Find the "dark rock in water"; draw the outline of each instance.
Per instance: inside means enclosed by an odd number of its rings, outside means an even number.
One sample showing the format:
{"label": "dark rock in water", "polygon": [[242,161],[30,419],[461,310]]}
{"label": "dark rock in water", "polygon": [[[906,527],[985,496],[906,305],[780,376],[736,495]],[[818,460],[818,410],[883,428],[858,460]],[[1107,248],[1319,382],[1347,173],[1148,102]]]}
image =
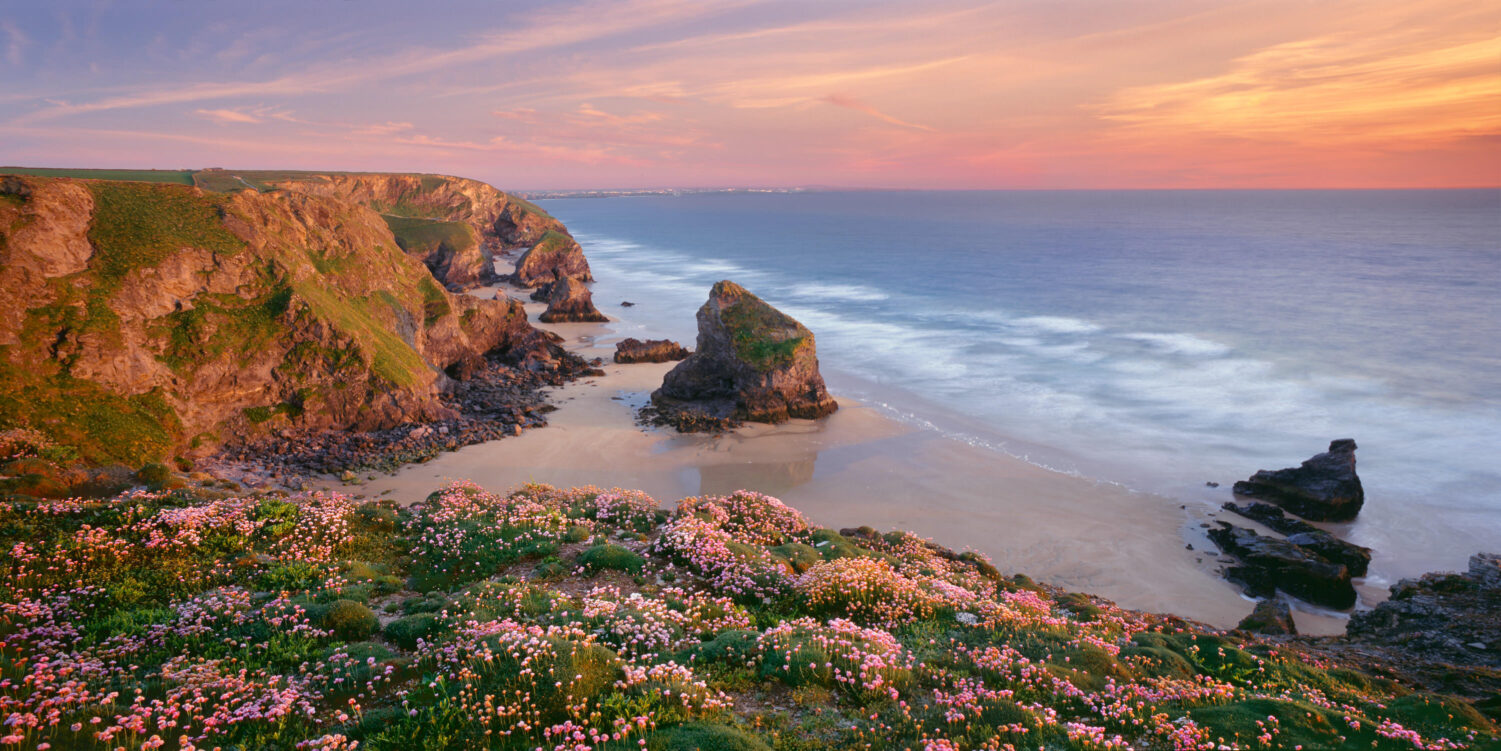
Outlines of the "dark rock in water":
{"label": "dark rock in water", "polygon": [[549,304],[547,309],[538,319],[545,323],[574,322],[607,322],[609,319],[597,310],[592,301],[592,295],[583,282],[572,277],[565,277],[549,285],[550,289]]}
{"label": "dark rock in water", "polygon": [[619,304],[623,307],[634,307],[635,303],[628,301],[623,301]]}
{"label": "dark rock in water", "polygon": [[516,283],[525,287],[535,287],[569,277],[585,281],[594,281],[588,263],[578,243],[564,231],[549,230],[528,250],[517,260],[515,271],[511,278]]}
{"label": "dark rock in water", "polygon": [[634,363],[649,362],[656,363],[681,360],[689,356],[690,352],[679,344],[670,340],[649,340],[643,341],[632,338],[628,338],[617,343],[614,358],[615,363]]}
{"label": "dark rock in water", "polygon": [[1258,602],[1251,613],[1238,624],[1237,629],[1251,632],[1272,635],[1296,635],[1297,631],[1288,604],[1280,600],[1269,599]]}
{"label": "dark rock in water", "polygon": [[1218,488],[1220,484],[1218,482],[1210,481],[1206,481],[1205,486],[1212,488]]}
{"label": "dark rock in water", "polygon": [[1258,502],[1241,505],[1230,503],[1222,505],[1225,509],[1261,523],[1277,532],[1287,536],[1288,541],[1312,551],[1330,561],[1348,566],[1352,577],[1366,576],[1371,558],[1371,549],[1341,540],[1330,533],[1299,519],[1289,517],[1278,507]]}
{"label": "dark rock in water", "polygon": [[1372,610],[1352,614],[1346,633],[1350,641],[1385,646],[1408,655],[1455,665],[1478,666],[1501,669],[1501,555],[1481,553],[1471,556],[1467,573],[1429,573],[1418,579],[1403,579],[1391,588],[1391,598]]}
{"label": "dark rock in water", "polygon": [[698,410],[709,416],[752,421],[776,423],[791,418],[818,418],[834,412],[839,406],[828,393],[819,372],[813,334],[807,328],[731,281],[721,281],[713,287],[708,301],[697,311],[698,334],[696,351],[666,375],[662,387],[652,394],[652,401],[659,411]]}
{"label": "dark rock in water", "polygon": [[1235,494],[1266,500],[1307,519],[1318,521],[1345,521],[1355,518],[1364,502],[1363,488],[1356,472],[1355,451],[1357,446],[1352,438],[1332,441],[1327,452],[1316,455],[1295,468],[1287,468],[1274,471],[1260,470],[1247,480],[1235,483],[1233,490]]}
{"label": "dark rock in water", "polygon": [[1346,566],[1328,561],[1315,553],[1285,540],[1260,535],[1252,530],[1218,522],[1221,528],[1210,530],[1209,536],[1222,550],[1238,559],[1242,565],[1226,569],[1227,578],[1242,585],[1251,596],[1270,597],[1277,589],[1309,602],[1341,610],[1353,607],[1357,598]]}

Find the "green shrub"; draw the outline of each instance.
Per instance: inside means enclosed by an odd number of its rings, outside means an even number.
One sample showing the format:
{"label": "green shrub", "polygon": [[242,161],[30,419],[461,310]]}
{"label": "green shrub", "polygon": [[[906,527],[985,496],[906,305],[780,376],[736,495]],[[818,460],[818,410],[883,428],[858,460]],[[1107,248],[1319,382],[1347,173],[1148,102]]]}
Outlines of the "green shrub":
{"label": "green shrub", "polygon": [[638,573],[643,569],[645,561],[639,554],[618,545],[608,543],[590,548],[581,553],[578,561],[592,572],[596,572],[606,569],[620,570],[630,573]]}
{"label": "green shrub", "polygon": [[420,613],[395,620],[387,624],[384,630],[385,637],[395,644],[407,649],[414,649],[419,639],[430,640],[432,636],[442,630],[443,624],[434,613]]}
{"label": "green shrub", "polygon": [[379,627],[379,622],[373,611],[363,604],[349,599],[341,599],[331,603],[323,619],[323,625],[334,632],[337,637],[350,641],[361,640],[372,634]]}
{"label": "green shrub", "polygon": [[136,474],[138,479],[152,489],[162,489],[168,486],[173,477],[172,470],[164,464],[159,462],[149,462],[140,468]]}

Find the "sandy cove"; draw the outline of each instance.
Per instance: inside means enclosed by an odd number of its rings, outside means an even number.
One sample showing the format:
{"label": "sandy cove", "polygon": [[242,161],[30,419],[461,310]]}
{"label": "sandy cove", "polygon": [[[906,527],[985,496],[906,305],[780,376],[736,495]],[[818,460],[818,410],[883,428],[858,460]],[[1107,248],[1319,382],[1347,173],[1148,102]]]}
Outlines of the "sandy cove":
{"label": "sandy cove", "polygon": [[[682,497],[750,489],[773,495],[803,512],[814,523],[834,528],[868,525],[881,530],[906,529],[955,549],[971,548],[988,555],[1003,572],[1024,573],[1043,582],[1103,596],[1129,608],[1173,613],[1228,629],[1249,612],[1253,603],[1213,573],[1214,560],[1184,549],[1198,521],[1171,500],[1056,472],[890,419],[873,408],[840,397],[840,411],[819,421],[794,420],[777,426],[753,424],[724,435],[684,434],[636,424],[635,415],[674,363],[618,365],[610,362],[614,341],[609,324],[537,324],[566,338],[569,349],[587,358],[603,357],[605,376],[582,379],[552,392],[549,426],[498,441],[473,445],[352,487],[326,481],[328,488],[370,496],[424,497],[448,480],[467,479],[496,491],[530,482],[642,489],[669,507]],[[1343,619],[1298,611],[1297,622],[1303,633],[1342,633]],[[527,302],[533,319],[546,306]]]}

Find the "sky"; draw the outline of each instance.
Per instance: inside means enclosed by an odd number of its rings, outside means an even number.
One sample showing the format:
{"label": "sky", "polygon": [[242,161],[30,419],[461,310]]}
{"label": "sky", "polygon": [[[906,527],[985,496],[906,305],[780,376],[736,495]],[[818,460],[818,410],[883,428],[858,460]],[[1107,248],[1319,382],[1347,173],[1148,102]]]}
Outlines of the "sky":
{"label": "sky", "polygon": [[726,186],[954,189],[1313,188],[1464,187],[1501,185],[1501,3],[1493,0],[1044,0],[887,2],[848,0],[625,0],[573,2],[322,0],[95,2],[0,0],[0,164],[32,166],[350,170],[455,173],[514,190]]}

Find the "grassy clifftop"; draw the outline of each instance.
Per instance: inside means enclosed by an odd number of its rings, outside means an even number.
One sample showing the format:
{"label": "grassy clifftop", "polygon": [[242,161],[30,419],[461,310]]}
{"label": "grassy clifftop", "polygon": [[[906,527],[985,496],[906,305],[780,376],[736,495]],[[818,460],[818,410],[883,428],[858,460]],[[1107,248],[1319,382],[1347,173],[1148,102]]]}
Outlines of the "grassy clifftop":
{"label": "grassy clifftop", "polygon": [[0,585],[0,707],[8,718],[3,742],[21,748],[318,749],[786,749],[1331,749],[1496,748],[1497,725],[1464,700],[1417,690],[1337,661],[1302,643],[1208,630],[1177,619],[1132,612],[1084,595],[1063,593],[996,570],[981,556],[950,551],[905,533],[822,529],[775,499],[753,493],[684,499],[671,514],[637,491],[528,486],[504,495],[459,482],[410,507],[325,494],[246,496],[215,489],[131,494],[107,500],[0,503],[0,563],[11,573]]}

